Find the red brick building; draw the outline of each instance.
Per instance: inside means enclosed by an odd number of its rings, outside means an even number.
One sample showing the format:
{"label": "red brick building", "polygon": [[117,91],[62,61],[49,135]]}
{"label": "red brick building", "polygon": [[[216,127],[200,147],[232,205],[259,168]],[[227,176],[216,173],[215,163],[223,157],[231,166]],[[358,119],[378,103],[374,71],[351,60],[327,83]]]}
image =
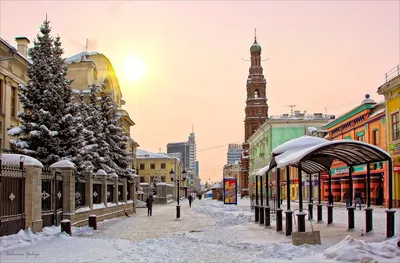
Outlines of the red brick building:
{"label": "red brick building", "polygon": [[263,74],[263,69],[261,65],[261,47],[257,42],[256,36],[255,35],[254,44],[250,47],[251,59],[251,65],[249,71],[246,88],[247,88],[247,94],[244,125],[245,129],[245,137],[243,145],[243,151],[241,159],[241,169],[240,180],[239,182],[242,195],[248,195],[249,157],[248,151],[249,147],[248,140],[267,119],[268,117],[268,108],[266,94],[266,80]]}

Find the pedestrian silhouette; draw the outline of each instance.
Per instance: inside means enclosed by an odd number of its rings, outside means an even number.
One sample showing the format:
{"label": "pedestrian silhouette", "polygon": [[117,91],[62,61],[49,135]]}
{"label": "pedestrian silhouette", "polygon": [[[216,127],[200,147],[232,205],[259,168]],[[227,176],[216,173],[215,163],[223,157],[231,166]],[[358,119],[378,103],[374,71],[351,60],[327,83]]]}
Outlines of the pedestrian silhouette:
{"label": "pedestrian silhouette", "polygon": [[191,204],[193,199],[192,195],[189,195],[188,199],[189,201],[189,205],[191,208]]}
{"label": "pedestrian silhouette", "polygon": [[146,206],[148,209],[148,216],[152,216],[152,207],[154,200],[152,195],[150,195],[146,200]]}

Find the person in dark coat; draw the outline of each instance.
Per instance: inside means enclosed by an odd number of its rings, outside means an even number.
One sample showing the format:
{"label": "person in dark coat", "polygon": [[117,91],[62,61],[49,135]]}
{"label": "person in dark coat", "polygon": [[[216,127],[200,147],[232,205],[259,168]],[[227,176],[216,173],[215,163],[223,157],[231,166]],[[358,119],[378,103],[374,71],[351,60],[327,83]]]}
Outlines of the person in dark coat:
{"label": "person in dark coat", "polygon": [[362,200],[361,202],[362,198],[362,195],[360,191],[356,191],[354,196],[355,200],[355,209],[358,203],[359,204],[359,208],[361,211],[361,206]]}
{"label": "person in dark coat", "polygon": [[189,205],[191,208],[191,204],[193,199],[192,195],[189,195],[188,199],[189,201]]}
{"label": "person in dark coat", "polygon": [[152,216],[152,207],[154,200],[152,195],[150,195],[146,200],[146,206],[148,209],[148,216]]}

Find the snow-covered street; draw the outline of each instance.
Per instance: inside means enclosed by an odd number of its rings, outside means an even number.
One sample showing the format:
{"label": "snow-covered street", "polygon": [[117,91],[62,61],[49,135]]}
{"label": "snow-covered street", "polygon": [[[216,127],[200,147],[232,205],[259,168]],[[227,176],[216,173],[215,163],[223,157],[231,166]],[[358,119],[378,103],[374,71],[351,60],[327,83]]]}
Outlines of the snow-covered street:
{"label": "snow-covered street", "polygon": [[[400,262],[400,249],[396,246],[400,236],[385,241],[383,220],[385,217],[383,209],[377,211],[374,217],[376,221],[374,233],[362,236],[360,234],[361,225],[355,232],[346,232],[346,220],[343,216],[345,212],[345,208],[335,208],[335,218],[339,220],[332,226],[328,227],[324,224],[314,224],[315,228],[321,230],[322,245],[313,245],[293,246],[290,238],[281,233],[277,233],[274,227],[268,228],[254,223],[253,214],[250,210],[248,199],[239,200],[239,206],[225,205],[221,202],[205,199],[195,200],[190,209],[187,200],[181,202],[181,219],[175,220],[175,203],[154,206],[152,217],[148,217],[146,208],[139,209],[136,215],[109,220],[99,223],[97,232],[88,227],[74,228],[72,237],[59,233],[59,227],[45,228],[43,232],[36,234],[26,231],[10,236],[1,237],[0,262],[284,262],[288,261],[305,262],[335,262],[339,261],[366,262]],[[357,222],[362,223],[364,211],[357,211]],[[381,243],[372,243],[377,240]],[[276,221],[272,220],[274,226]]]}

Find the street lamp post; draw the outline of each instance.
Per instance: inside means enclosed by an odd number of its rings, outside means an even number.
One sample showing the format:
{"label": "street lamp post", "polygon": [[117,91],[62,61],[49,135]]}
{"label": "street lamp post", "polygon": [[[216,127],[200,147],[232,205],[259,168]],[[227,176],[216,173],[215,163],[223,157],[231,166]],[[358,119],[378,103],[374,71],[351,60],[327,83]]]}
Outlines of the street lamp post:
{"label": "street lamp post", "polygon": [[180,188],[180,183],[182,180],[182,184],[186,179],[186,172],[184,169],[182,173],[181,172],[181,177],[180,179],[178,175],[176,179],[175,178],[175,174],[172,168],[171,169],[170,173],[171,181],[175,181],[175,182],[177,185],[177,199],[176,214],[176,218],[180,218],[180,207],[179,203],[180,195],[179,196]]}

